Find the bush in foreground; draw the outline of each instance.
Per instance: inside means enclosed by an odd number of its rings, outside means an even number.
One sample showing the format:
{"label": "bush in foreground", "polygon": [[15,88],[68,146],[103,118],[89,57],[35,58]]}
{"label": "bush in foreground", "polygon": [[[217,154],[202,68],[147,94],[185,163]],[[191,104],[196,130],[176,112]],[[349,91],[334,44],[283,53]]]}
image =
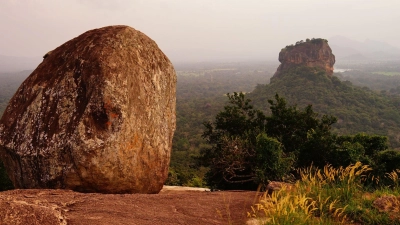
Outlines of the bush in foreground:
{"label": "bush in foreground", "polygon": [[258,203],[254,205],[248,215],[250,217],[260,218],[260,224],[278,224],[282,225],[287,224],[293,225],[300,224],[377,224],[383,225],[388,224],[400,224],[400,217],[398,214],[400,204],[393,204],[389,207],[398,207],[390,212],[380,212],[374,207],[373,203],[376,198],[384,196],[398,196],[400,192],[399,185],[399,178],[400,170],[386,174],[387,178],[392,181],[392,185],[380,187],[371,192],[365,191],[364,183],[368,180],[372,179],[377,183],[379,179],[369,176],[371,168],[358,162],[358,163],[345,167],[335,168],[329,165],[326,166],[322,169],[318,169],[312,166],[305,169],[299,170],[301,179],[295,183],[294,188],[288,189],[282,189],[269,195],[266,193],[261,197]]}

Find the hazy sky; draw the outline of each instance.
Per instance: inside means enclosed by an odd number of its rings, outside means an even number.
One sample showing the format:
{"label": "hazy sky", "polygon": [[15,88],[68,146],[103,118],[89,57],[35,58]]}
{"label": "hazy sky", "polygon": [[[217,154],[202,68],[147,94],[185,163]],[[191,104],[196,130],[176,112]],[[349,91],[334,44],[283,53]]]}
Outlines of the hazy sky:
{"label": "hazy sky", "polygon": [[280,49],[299,40],[316,37],[328,38],[338,34],[361,42],[367,39],[383,41],[400,48],[400,1],[396,0],[0,0],[0,55],[23,56],[40,56],[88,30],[109,25],[124,24],[139,30],[152,38],[173,62],[194,61],[269,59],[273,58],[277,60]]}

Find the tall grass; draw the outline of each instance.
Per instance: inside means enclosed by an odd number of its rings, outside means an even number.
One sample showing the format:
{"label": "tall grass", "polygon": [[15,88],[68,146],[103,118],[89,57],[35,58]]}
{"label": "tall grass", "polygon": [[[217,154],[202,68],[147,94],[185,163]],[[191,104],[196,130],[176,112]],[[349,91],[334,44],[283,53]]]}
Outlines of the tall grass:
{"label": "tall grass", "polygon": [[283,187],[280,191],[274,192],[270,195],[264,193],[260,198],[259,202],[253,206],[248,214],[249,217],[262,218],[259,224],[279,224],[283,225],[288,224],[292,225],[301,224],[368,224],[400,224],[400,221],[387,213],[380,212],[372,206],[375,198],[384,194],[398,194],[400,181],[398,176],[400,171],[394,171],[386,176],[394,183],[389,187],[383,187],[371,193],[366,192],[363,184],[368,179],[371,168],[358,162],[358,163],[345,167],[334,168],[328,165],[321,169],[316,168],[312,166],[308,168],[298,170],[301,179],[296,182],[292,188],[287,188]]}

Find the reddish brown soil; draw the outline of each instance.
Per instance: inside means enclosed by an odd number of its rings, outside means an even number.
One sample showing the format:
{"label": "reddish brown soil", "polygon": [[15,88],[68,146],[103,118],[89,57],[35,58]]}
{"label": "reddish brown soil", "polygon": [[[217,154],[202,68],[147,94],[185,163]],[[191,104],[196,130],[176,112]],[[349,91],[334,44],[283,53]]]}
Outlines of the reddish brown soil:
{"label": "reddish brown soil", "polygon": [[33,224],[49,225],[60,224],[84,225],[89,224],[103,225],[116,224],[159,225],[186,224],[191,225],[202,224],[246,224],[246,215],[256,198],[256,192],[230,191],[211,192],[201,191],[187,191],[165,190],[158,194],[87,194],[64,190],[31,190],[16,190],[0,192],[0,224],[22,224],[26,225]]}

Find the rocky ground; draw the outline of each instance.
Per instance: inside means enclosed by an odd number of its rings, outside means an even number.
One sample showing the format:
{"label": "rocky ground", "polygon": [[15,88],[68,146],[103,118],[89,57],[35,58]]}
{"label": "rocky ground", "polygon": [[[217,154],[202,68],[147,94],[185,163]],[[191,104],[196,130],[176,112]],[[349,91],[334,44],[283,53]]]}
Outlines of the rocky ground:
{"label": "rocky ground", "polygon": [[37,224],[43,225],[66,224],[79,225],[94,224],[98,225],[121,224],[155,225],[182,224],[198,225],[209,224],[245,224],[247,219],[246,215],[257,196],[257,192],[233,191],[223,191],[211,192],[206,189],[197,189],[170,187],[166,187],[158,194],[110,194],[80,193],[67,190],[54,190],[34,189],[0,192],[0,224],[19,224],[24,225]]}

